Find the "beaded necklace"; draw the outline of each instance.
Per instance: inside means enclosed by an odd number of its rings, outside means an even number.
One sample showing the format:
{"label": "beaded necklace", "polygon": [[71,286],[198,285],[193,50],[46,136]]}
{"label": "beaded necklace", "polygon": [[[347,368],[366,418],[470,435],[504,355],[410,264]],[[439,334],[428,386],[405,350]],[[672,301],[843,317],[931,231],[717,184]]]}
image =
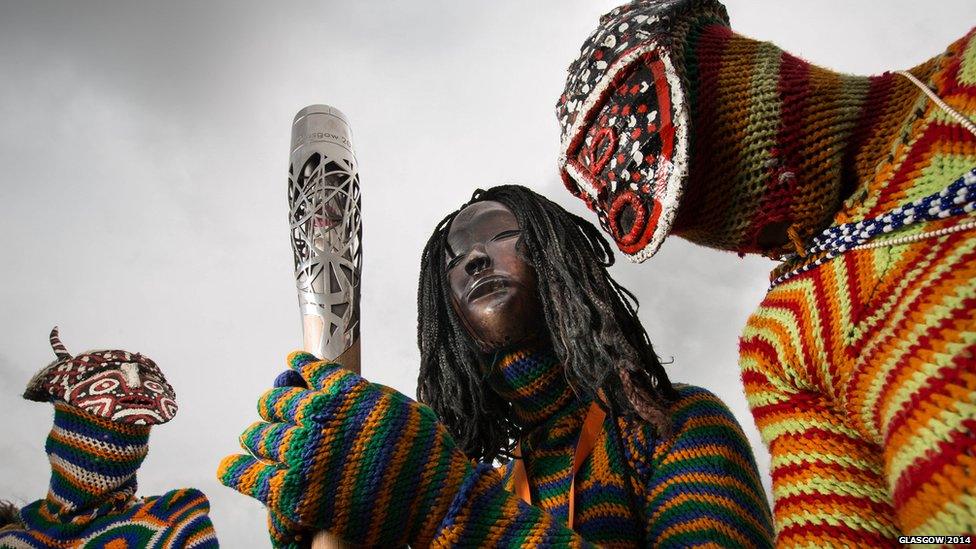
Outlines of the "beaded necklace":
{"label": "beaded necklace", "polygon": [[[878,242],[867,242],[878,236],[919,222],[930,221],[971,213],[976,209],[976,167],[942,190],[897,208],[878,217],[831,227],[813,239],[813,245],[804,252],[806,256],[827,252],[822,257],[790,271],[774,280],[770,286],[775,286],[798,275],[813,269],[850,250],[875,248],[906,243],[969,229],[976,228],[976,220],[946,228]],[[798,254],[792,254],[787,260],[795,259]]]}
{"label": "beaded necklace", "polygon": [[[868,242],[876,237],[916,223],[941,219],[973,213],[976,208],[976,168],[972,168],[944,189],[896,208],[880,216],[829,228],[813,239],[812,244],[801,254],[791,254],[783,258],[786,262],[817,254],[824,254],[815,260],[804,264],[787,272],[773,280],[770,288],[819,266],[848,251],[869,249],[908,243],[976,228],[976,220],[971,220],[954,226],[876,242]],[[970,120],[947,104],[914,76],[904,71],[897,71],[898,74],[908,79],[938,106],[976,136],[976,125]]]}

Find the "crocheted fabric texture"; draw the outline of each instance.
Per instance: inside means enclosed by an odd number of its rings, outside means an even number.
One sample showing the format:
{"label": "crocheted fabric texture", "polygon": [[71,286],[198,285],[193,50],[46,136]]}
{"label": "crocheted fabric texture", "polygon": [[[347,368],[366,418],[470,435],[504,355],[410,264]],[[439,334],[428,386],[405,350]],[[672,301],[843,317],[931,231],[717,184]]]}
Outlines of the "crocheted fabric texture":
{"label": "crocheted fabric texture", "polygon": [[265,503],[271,512],[270,531],[274,547],[307,547],[315,531],[326,529],[346,541],[372,546],[551,546],[584,546],[586,541],[539,509],[522,503],[515,495],[504,489],[502,477],[489,466],[476,467],[463,455],[431,409],[390,388],[370,383],[350,371],[300,352],[289,355],[289,366],[300,374],[307,387],[281,386],[266,392],[259,401],[259,413],[265,421],[252,425],[241,437],[242,445],[253,455],[228,455],[217,469],[222,483]]}
{"label": "crocheted fabric texture", "polygon": [[173,490],[159,497],[135,498],[137,471],[148,451],[149,426],[116,423],[93,415],[58,401],[55,405],[54,426],[45,445],[53,471],[47,498],[29,504],[20,511],[27,530],[3,532],[0,536],[0,548],[66,548],[70,547],[151,548],[192,548],[217,547],[217,540],[208,514],[209,502],[201,492],[191,489]]}
{"label": "crocheted fabric texture", "polygon": [[[677,65],[690,120],[688,179],[671,232],[704,245],[745,253],[792,254],[770,277],[776,282],[748,323],[740,344],[743,379],[754,416],[771,453],[778,546],[895,546],[898,535],[959,534],[976,532],[976,258],[971,170],[976,166],[976,138],[901,75],[888,73],[874,77],[841,75],[806,63],[774,46],[737,35],[720,22],[689,28],[676,23],[695,20],[693,15],[671,19],[668,35],[684,43]],[[976,111],[976,40],[972,31],[939,56],[909,71],[953,108],[972,120]],[[612,15],[634,13],[656,4],[640,0],[605,18],[595,36],[620,23]],[[632,23],[659,28],[662,21],[633,21],[625,28],[637,39]],[[897,238],[898,244],[865,249],[850,248]],[[705,14],[714,8],[704,1],[690,5]],[[674,42],[663,40],[668,54],[677,60]],[[640,256],[610,230],[622,250]],[[914,241],[911,236],[945,230],[937,236]],[[587,67],[598,69],[594,52]]]}
{"label": "crocheted fabric texture", "polygon": [[473,465],[465,458],[430,409],[389,388],[369,383],[355,374],[301,352],[290,355],[289,362],[310,388],[279,387],[264,394],[258,410],[267,423],[258,423],[242,435],[242,444],[263,461],[245,455],[227,456],[217,470],[222,483],[264,502],[273,512],[270,525],[273,545],[284,548],[307,547],[315,530],[326,529],[345,539],[383,546],[482,547],[593,547],[593,543],[630,546],[644,542],[664,547],[703,543],[750,547],[770,547],[772,537],[771,520],[749,445],[728,409],[713,395],[695,387],[679,387],[680,398],[672,411],[677,435],[663,442],[642,422],[620,419],[621,441],[612,420],[606,422],[596,447],[577,474],[576,531],[567,528],[569,472],[584,405],[571,392],[551,351],[512,353],[489,378],[491,386],[511,398],[519,422],[530,430],[522,440],[537,506],[525,504],[511,489],[511,463],[498,469],[487,464]]}
{"label": "crocheted fabric texture", "polygon": [[843,154],[848,140],[861,138],[862,124],[888,107],[880,97],[871,95],[872,86],[888,86],[900,76],[889,75],[876,79],[843,75],[818,68],[770,44],[738,36],[726,27],[714,25],[705,28],[687,44],[689,71],[698,76],[689,82],[692,110],[692,141],[688,189],[679,209],[673,233],[696,243],[741,253],[756,252],[777,254],[794,249],[790,240],[774,238],[790,229],[798,240],[807,238],[826,225],[841,204],[844,172],[852,169],[854,158]]}
{"label": "crocheted fabric texture", "polygon": [[[976,532],[976,314],[976,233],[971,229],[920,241],[846,252],[774,286],[750,319],[740,342],[743,378],[755,418],[771,453],[779,546],[895,546],[898,535],[959,534]],[[976,138],[896,75],[872,79],[867,97],[873,108],[863,111],[849,133],[867,152],[853,159],[850,196],[833,218],[834,226],[880,217],[950,186],[976,165]],[[971,32],[942,55],[912,71],[955,109],[972,118],[976,112],[976,31]],[[971,208],[943,218],[911,224],[878,238],[900,237],[947,228],[976,220]],[[807,147],[811,168],[836,149],[813,141]],[[796,257],[773,273],[773,278],[819,260],[818,256]]]}
{"label": "crocheted fabric texture", "polygon": [[239,440],[249,453],[229,456],[218,466],[218,478],[226,485],[263,502],[272,512],[271,532],[273,544],[280,547],[302,546],[319,530],[328,530],[349,543],[371,546],[427,546],[464,480],[474,469],[464,454],[458,449],[432,410],[387,387],[368,382],[356,374],[302,352],[289,354],[288,365],[306,381],[308,387],[281,386],[266,392],[259,400],[258,410],[263,420],[246,429]]}
{"label": "crocheted fabric texture", "polygon": [[[576,475],[575,531],[589,542],[605,547],[645,545],[660,547],[679,547],[710,543],[722,546],[761,547],[771,546],[772,528],[768,505],[759,479],[751,449],[734,417],[719,399],[704,389],[676,384],[679,397],[671,409],[675,434],[665,441],[657,438],[652,427],[639,419],[607,417],[595,447]],[[574,398],[551,351],[513,352],[499,363],[500,376],[493,376],[492,386],[511,399],[516,410],[546,410],[547,419],[540,420],[538,414],[518,417],[532,417],[521,440],[533,503],[561,523],[566,523],[572,458],[587,405]],[[501,467],[507,490],[513,490],[512,462]]]}

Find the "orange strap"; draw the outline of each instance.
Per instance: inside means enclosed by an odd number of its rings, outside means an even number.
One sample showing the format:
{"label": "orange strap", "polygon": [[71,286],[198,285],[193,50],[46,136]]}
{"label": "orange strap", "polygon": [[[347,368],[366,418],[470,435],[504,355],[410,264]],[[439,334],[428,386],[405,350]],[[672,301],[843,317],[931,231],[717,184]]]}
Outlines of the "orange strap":
{"label": "orange strap", "polygon": [[[571,481],[569,493],[568,512],[568,528],[573,529],[575,510],[575,477],[583,462],[592,451],[602,431],[602,427],[606,414],[595,400],[590,406],[583,424],[575,451],[571,473]],[[513,477],[515,494],[528,504],[532,505],[530,488],[523,459],[514,459]],[[518,455],[522,455],[520,444],[516,449]]]}

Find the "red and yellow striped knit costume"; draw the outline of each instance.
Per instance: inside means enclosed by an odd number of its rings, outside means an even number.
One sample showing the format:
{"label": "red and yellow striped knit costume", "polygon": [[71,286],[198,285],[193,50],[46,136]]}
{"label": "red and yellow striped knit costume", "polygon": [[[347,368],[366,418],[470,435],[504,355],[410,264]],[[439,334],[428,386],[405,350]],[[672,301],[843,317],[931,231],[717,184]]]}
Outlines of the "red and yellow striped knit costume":
{"label": "red and yellow striped knit costume", "polygon": [[[687,192],[673,232],[698,243],[743,252],[796,250],[798,255],[773,272],[773,279],[807,265],[815,266],[772,287],[749,321],[741,340],[741,364],[745,389],[758,426],[771,453],[778,546],[883,546],[896,544],[899,535],[959,534],[976,532],[976,233],[971,229],[909,243],[849,251],[827,261],[820,255],[804,255],[811,238],[825,228],[879,217],[917,199],[939,192],[976,166],[976,137],[923,95],[911,82],[897,73],[868,78],[837,74],[811,65],[771,45],[734,35],[726,26],[705,29],[692,43],[697,80],[693,84],[693,146]],[[942,54],[910,71],[955,109],[971,118],[976,111],[976,36],[973,31]],[[955,226],[976,220],[972,212],[912,225],[877,237],[877,242]],[[778,230],[789,236],[781,249],[762,244],[763,237],[775,242]]]}
{"label": "red and yellow striped knit costume", "polygon": [[[747,395],[759,428],[771,451],[776,521],[780,546],[881,546],[894,544],[900,533],[919,535],[975,533],[976,525],[976,231],[970,230],[905,244],[850,251],[773,287],[750,319],[741,339],[741,365]],[[898,75],[887,75],[871,80],[867,101],[848,137],[881,156],[868,153],[850,159],[852,194],[834,216],[835,225],[877,217],[907,202],[939,191],[976,166],[976,138]],[[971,117],[976,111],[976,35],[972,32],[939,57],[911,71],[955,109]],[[974,221],[972,213],[909,227],[878,239],[901,237]],[[832,152],[811,142],[807,153],[812,162]],[[775,271],[774,276],[797,267],[802,258]],[[815,107],[809,106],[795,114],[802,119]],[[834,99],[809,97],[809,102]]]}
{"label": "red and yellow striped knit costume", "polygon": [[[741,342],[742,380],[758,426],[771,452],[778,546],[787,547],[896,545],[899,535],[976,534],[976,200],[976,137],[903,74],[888,73],[874,77],[843,75],[809,64],[771,44],[739,36],[729,28],[723,7],[715,0],[635,1],[605,16],[573,65],[557,111],[564,130],[563,178],[570,190],[585,199],[624,252],[641,261],[657,250],[648,230],[655,222],[691,242],[744,254],[758,252],[788,260],[772,274],[773,286],[746,326]],[[908,71],[970,121],[976,113],[976,31],[972,31],[941,55]],[[626,72],[613,70],[639,46],[654,52],[642,62],[653,67],[663,58],[673,64],[671,78],[649,77],[626,89]],[[638,120],[629,114],[649,104],[661,110],[672,125],[632,127]],[[615,185],[615,180],[643,181],[661,174],[656,188]],[[844,239],[863,230],[872,248],[856,249]],[[682,194],[660,183],[679,173]],[[634,194],[615,215],[615,193]],[[825,235],[844,245],[818,250]],[[593,161],[616,152],[617,167]],[[914,235],[946,229],[939,236],[907,241]],[[678,201],[673,224],[667,216],[670,198]],[[657,89],[656,104],[643,90]],[[669,145],[654,149],[655,138]]]}

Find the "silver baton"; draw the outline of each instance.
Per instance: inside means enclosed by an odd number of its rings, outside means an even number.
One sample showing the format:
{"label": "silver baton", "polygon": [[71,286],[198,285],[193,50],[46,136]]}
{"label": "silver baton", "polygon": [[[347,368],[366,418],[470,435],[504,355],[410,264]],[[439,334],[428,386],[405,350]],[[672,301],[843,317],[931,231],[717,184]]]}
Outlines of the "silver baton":
{"label": "silver baton", "polygon": [[289,214],[296,284],[303,323],[304,349],[323,359],[335,360],[345,353],[348,360],[340,362],[347,368],[359,372],[360,290],[362,256],[361,237],[362,220],[358,170],[347,119],[339,110],[327,105],[311,105],[298,111],[293,123],[288,186]]}

